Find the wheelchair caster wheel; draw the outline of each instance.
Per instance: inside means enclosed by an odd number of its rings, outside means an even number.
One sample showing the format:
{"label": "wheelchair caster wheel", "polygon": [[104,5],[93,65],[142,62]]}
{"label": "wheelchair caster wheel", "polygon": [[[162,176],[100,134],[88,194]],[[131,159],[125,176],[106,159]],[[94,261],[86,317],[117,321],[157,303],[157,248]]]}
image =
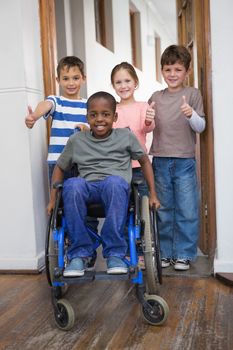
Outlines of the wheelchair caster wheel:
{"label": "wheelchair caster wheel", "polygon": [[159,296],[155,295],[148,295],[148,294],[144,296],[145,298],[146,303],[150,305],[147,305],[151,307],[147,308],[143,306],[142,307],[142,311],[144,319],[150,324],[153,325],[160,325],[164,324],[167,318],[169,313],[169,309],[168,305],[164,299]]}
{"label": "wheelchair caster wheel", "polygon": [[66,331],[71,329],[74,325],[75,320],[75,316],[74,311],[71,305],[68,301],[64,299],[61,299],[57,301],[57,306],[55,310],[54,311],[55,320],[57,327],[61,329]]}

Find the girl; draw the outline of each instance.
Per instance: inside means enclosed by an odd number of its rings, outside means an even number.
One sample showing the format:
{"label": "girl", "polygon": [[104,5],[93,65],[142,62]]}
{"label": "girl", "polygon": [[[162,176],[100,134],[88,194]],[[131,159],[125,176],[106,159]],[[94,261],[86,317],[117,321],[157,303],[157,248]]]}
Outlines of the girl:
{"label": "girl", "polygon": [[[114,125],[115,128],[123,128],[128,127],[136,136],[144,149],[146,150],[146,134],[152,131],[155,128],[153,103],[149,106],[147,102],[143,102],[135,101],[134,94],[135,90],[138,86],[139,80],[135,70],[133,66],[126,62],[122,62],[114,67],[111,73],[111,83],[116,93],[119,97],[120,101],[117,105],[117,110],[118,118]],[[137,161],[132,161],[133,173],[133,179],[142,179],[143,183],[139,185],[139,191],[140,195],[148,195],[148,189],[139,164]]]}

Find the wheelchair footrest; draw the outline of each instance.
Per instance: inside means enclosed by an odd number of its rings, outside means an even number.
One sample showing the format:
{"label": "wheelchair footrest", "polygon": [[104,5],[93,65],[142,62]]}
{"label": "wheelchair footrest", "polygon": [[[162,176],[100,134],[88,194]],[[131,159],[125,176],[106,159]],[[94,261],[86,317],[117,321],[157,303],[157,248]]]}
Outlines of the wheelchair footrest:
{"label": "wheelchair footrest", "polygon": [[127,280],[133,276],[129,273],[125,274],[107,274],[106,271],[96,271],[92,270],[94,271],[86,271],[84,275],[79,277],[65,277],[61,276],[57,281],[62,282],[64,282],[68,284],[76,284],[86,282],[90,282],[94,280]]}
{"label": "wheelchair footrest", "polygon": [[107,274],[106,271],[99,271],[95,273],[95,279],[98,280],[128,280],[130,278],[130,274],[129,273],[125,274]]}

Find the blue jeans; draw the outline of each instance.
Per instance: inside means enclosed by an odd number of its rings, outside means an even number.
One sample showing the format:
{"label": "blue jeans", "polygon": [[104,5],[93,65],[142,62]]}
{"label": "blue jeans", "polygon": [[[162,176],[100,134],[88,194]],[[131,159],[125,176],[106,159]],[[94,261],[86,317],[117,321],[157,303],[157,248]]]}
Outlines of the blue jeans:
{"label": "blue jeans", "polygon": [[79,177],[67,179],[64,184],[63,191],[64,212],[68,231],[68,237],[71,243],[68,249],[68,259],[70,260],[76,257],[88,257],[94,254],[92,239],[88,233],[88,229],[86,225],[87,205],[91,203],[101,203],[105,211],[105,219],[101,233],[104,257],[116,256],[122,258],[126,255],[127,245],[124,235],[124,229],[127,219],[129,196],[129,184],[122,178],[118,176],[107,176],[104,180],[95,182],[88,182],[84,179]]}
{"label": "blue jeans", "polygon": [[[97,218],[87,217],[87,222],[90,229],[96,233],[98,233],[98,224],[99,222]],[[49,184],[51,189],[52,181],[52,177],[54,169],[56,164],[53,164],[49,163],[48,166]],[[79,174],[74,174],[74,170],[72,168],[70,171],[66,171],[64,174],[64,180],[75,176],[75,177]]]}
{"label": "blue jeans", "polygon": [[162,207],[158,210],[158,225],[160,240],[161,257],[165,258],[182,259],[195,260],[197,252],[197,248],[199,233],[199,202],[198,185],[196,173],[196,162],[194,158],[178,158],[154,157],[152,163],[154,174],[157,194]]}

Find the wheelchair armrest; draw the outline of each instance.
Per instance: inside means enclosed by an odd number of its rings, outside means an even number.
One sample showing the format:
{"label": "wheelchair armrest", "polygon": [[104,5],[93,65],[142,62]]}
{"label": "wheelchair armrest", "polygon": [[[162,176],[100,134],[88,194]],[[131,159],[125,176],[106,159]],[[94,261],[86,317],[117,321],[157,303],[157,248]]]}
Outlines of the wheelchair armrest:
{"label": "wheelchair armrest", "polygon": [[61,182],[57,182],[53,183],[52,187],[55,189],[62,189],[63,187],[63,183]]}

